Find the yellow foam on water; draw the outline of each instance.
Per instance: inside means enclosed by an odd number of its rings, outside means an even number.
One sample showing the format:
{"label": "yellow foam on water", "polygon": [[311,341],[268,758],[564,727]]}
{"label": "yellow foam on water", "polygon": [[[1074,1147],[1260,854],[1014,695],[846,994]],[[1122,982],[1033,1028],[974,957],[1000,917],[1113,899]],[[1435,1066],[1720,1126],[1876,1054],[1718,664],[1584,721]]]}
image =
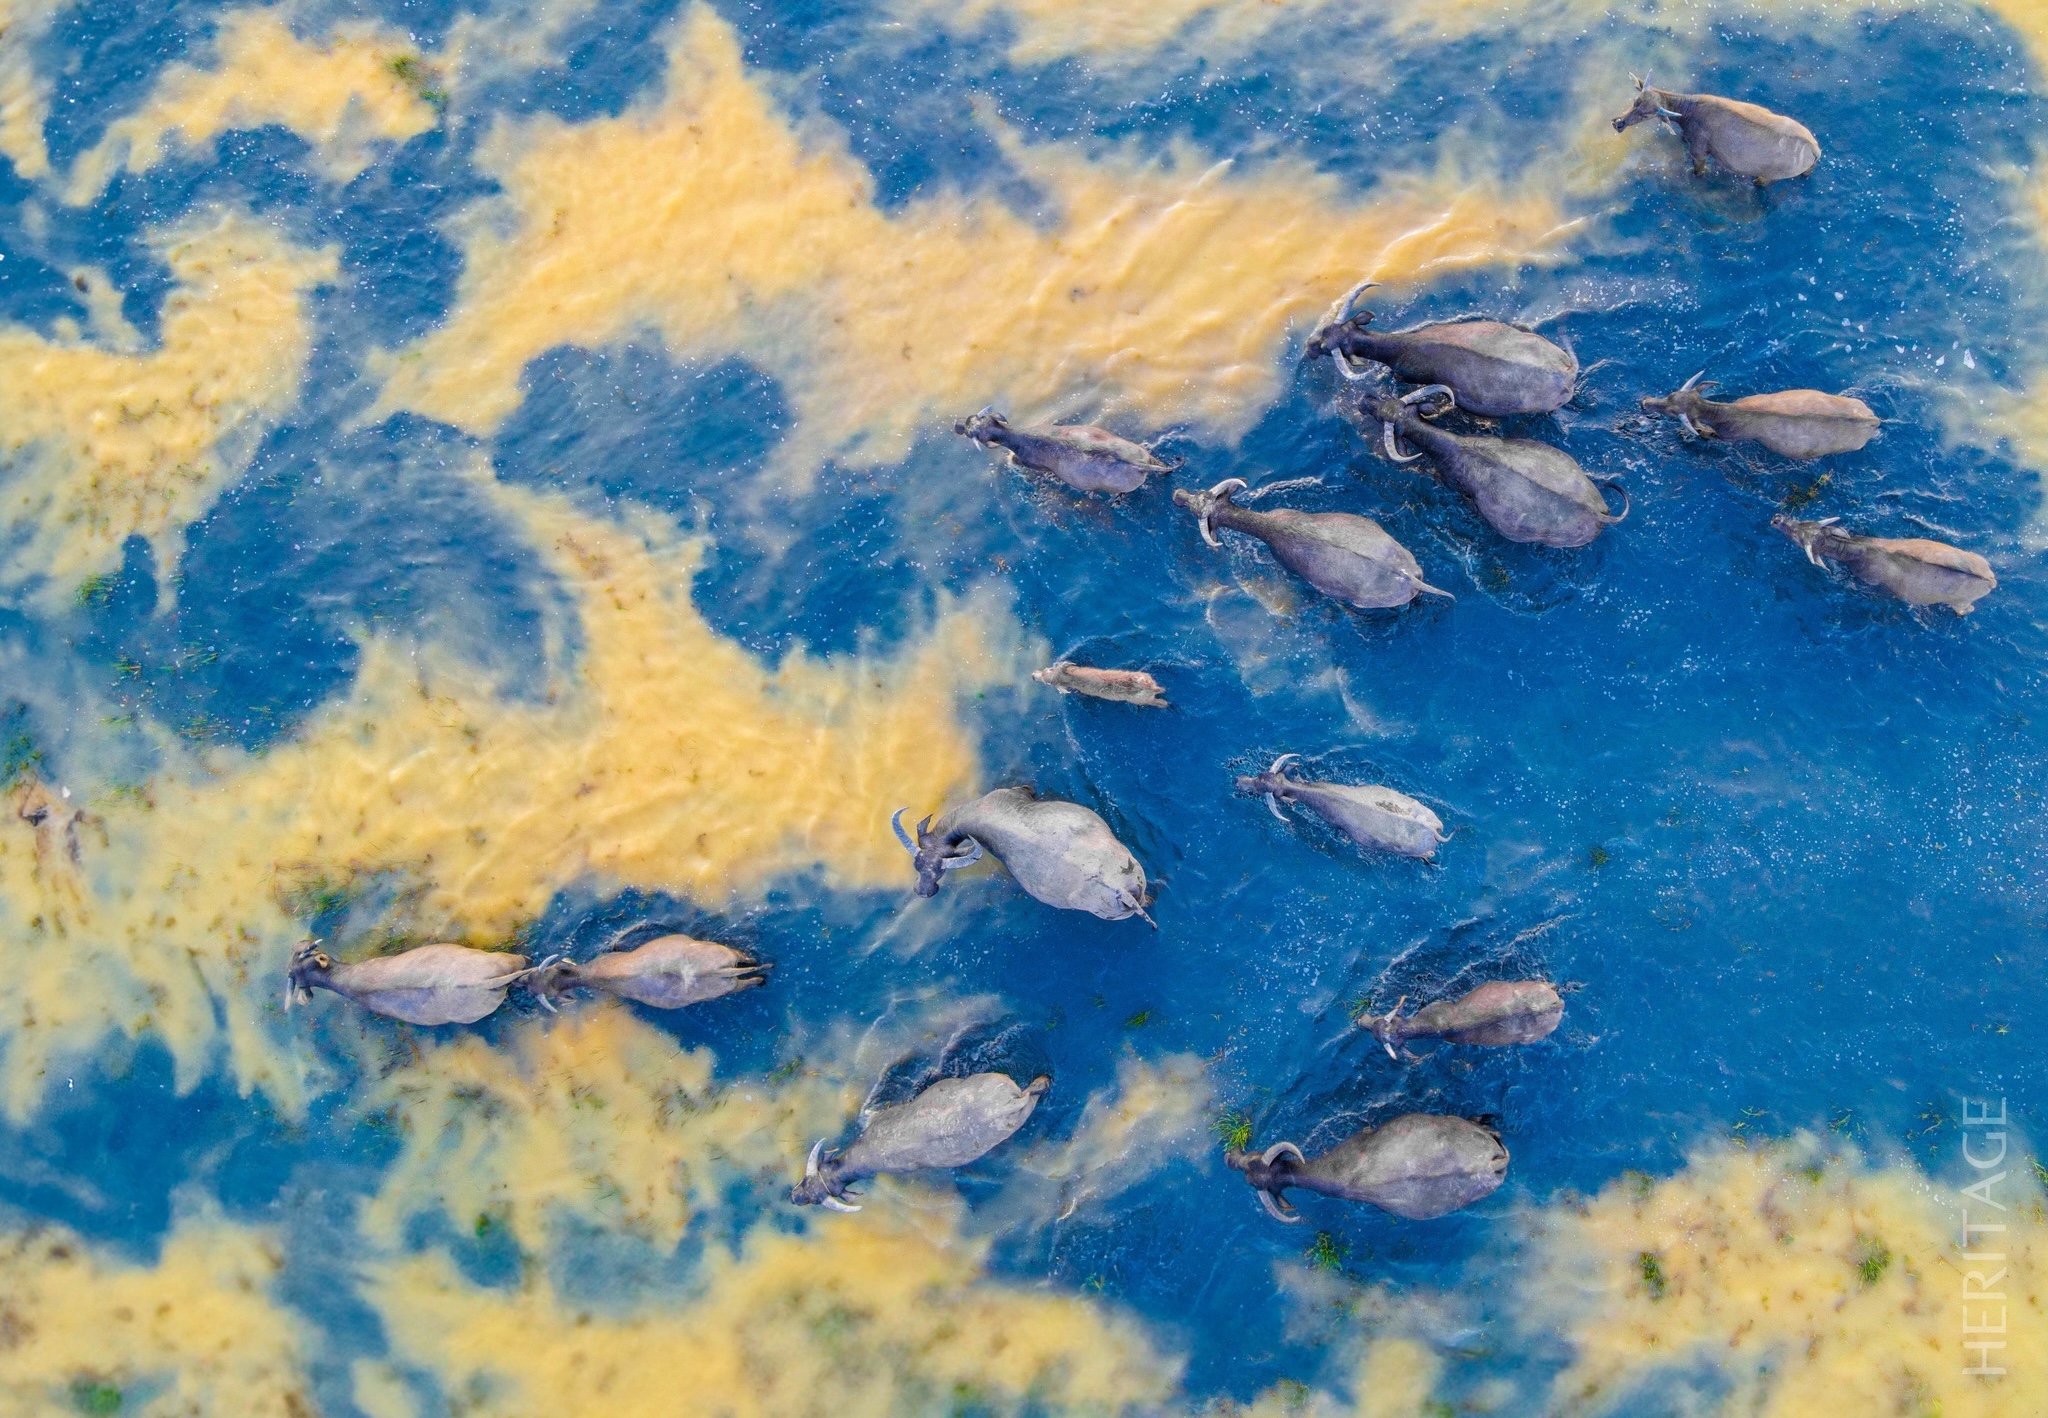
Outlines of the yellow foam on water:
{"label": "yellow foam on water", "polygon": [[214,1218],[187,1216],[172,1226],[154,1263],[137,1264],[104,1253],[62,1227],[44,1226],[0,1234],[0,1414],[8,1418],[44,1418],[60,1412],[118,1412],[125,1418],[185,1418],[189,1415],[244,1415],[248,1418],[301,1418],[316,1411],[305,1390],[303,1360],[308,1346],[300,1322],[273,1295],[283,1258],[270,1234]]}
{"label": "yellow foam on water", "polygon": [[293,405],[312,343],[307,293],[337,275],[334,251],[305,251],[247,214],[227,210],[162,233],[154,243],[177,283],[162,308],[157,348],[134,349],[132,331],[106,330],[103,341],[0,327],[0,451],[15,461],[0,484],[0,586],[42,585],[46,593],[67,601],[82,578],[118,564],[122,540],[138,533],[157,545],[160,566],[171,564],[184,526],[205,511],[252,450],[256,439]]}
{"label": "yellow foam on water", "polygon": [[[1551,1394],[1560,1410],[1609,1411],[1633,1386],[1667,1369],[1714,1368],[1732,1387],[1715,1411],[1765,1418],[1801,1418],[1820,1413],[1894,1413],[1954,1418],[2048,1412],[2048,1370],[2022,1359],[2048,1350],[2048,1301],[2040,1195],[2017,1148],[1990,1194],[2006,1211],[1971,1201],[1975,1219],[2004,1222],[2010,1230],[1978,1246],[2007,1253],[1997,1301],[1970,1302],[1968,1321],[1983,1324],[2002,1311],[2010,1372],[1998,1381],[1964,1373],[1978,1358],[1964,1352],[1964,1273],[1999,1270],[1961,1260],[1958,1195],[1909,1168],[1866,1169],[1851,1162],[1822,1163],[1810,1142],[1703,1154],[1667,1181],[1625,1180],[1612,1184],[1582,1210],[1559,1208],[1542,1217],[1533,1238],[1542,1267],[1519,1287],[1524,1321],[1562,1336],[1576,1353]],[[1995,1150],[1981,1133],[1972,1144],[1982,1157]]]}
{"label": "yellow foam on water", "polygon": [[48,173],[48,157],[44,131],[49,99],[49,79],[35,68],[33,46],[62,7],[65,0],[0,0],[0,154],[9,160],[19,177],[33,182]]}
{"label": "yellow foam on water", "polygon": [[554,1222],[565,1216],[640,1236],[660,1249],[673,1249],[696,1211],[718,1203],[721,1180],[737,1171],[790,1182],[812,1139],[837,1131],[859,1097],[808,1069],[768,1086],[758,1079],[717,1086],[708,1049],[686,1050],[622,1006],[599,1003],[547,1024],[533,1020],[495,1048],[472,1034],[437,1047],[368,1090],[360,1102],[368,1110],[391,1108],[405,1140],[402,1151],[364,1211],[364,1231],[385,1245],[396,1245],[405,1219],[422,1208],[438,1209],[459,1232],[503,1227],[530,1254],[546,1250]]}
{"label": "yellow foam on water", "polygon": [[732,29],[701,5],[678,23],[666,91],[618,116],[572,126],[547,118],[501,128],[479,159],[506,191],[470,214],[457,306],[440,330],[384,360],[383,410],[409,409],[482,433],[498,426],[521,402],[520,373],[539,354],[564,343],[594,348],[654,332],[676,358],[742,354],[780,379],[800,419],[784,450],[785,466],[803,473],[828,453],[857,462],[900,458],[913,436],[992,401],[1023,418],[1083,410],[1115,417],[1134,430],[1187,420],[1220,437],[1246,430],[1279,391],[1284,340],[1360,276],[1419,277],[1475,263],[1513,264],[1556,254],[1573,225],[1539,177],[1511,191],[1448,160],[1435,170],[1391,175],[1366,198],[1299,161],[1277,159],[1240,171],[1185,150],[1168,160],[1007,143],[1013,160],[1047,191],[1057,217],[1039,226],[988,198],[942,194],[891,215],[877,207],[869,176],[831,133],[799,133],[746,70]]}
{"label": "yellow foam on water", "polygon": [[[410,889],[390,927],[411,938],[498,943],[570,883],[671,891],[722,906],[790,873],[816,868],[830,884],[855,890],[908,885],[909,867],[886,822],[894,807],[953,799],[975,780],[977,755],[953,708],[958,694],[1020,677],[1006,617],[970,606],[953,609],[901,655],[822,661],[799,653],[767,666],[713,632],[689,599],[698,546],[650,516],[628,527],[586,516],[555,499],[498,492],[571,596],[581,631],[580,655],[539,698],[505,699],[488,673],[427,647],[367,638],[353,689],[323,707],[294,739],[260,753],[166,743],[164,768],[137,790],[95,795],[74,862],[53,828],[0,817],[0,963],[10,981],[10,1008],[0,1021],[6,1051],[5,1106],[17,1118],[33,1107],[57,1061],[84,1053],[109,1031],[161,1038],[187,1088],[210,1067],[224,1040],[238,1081],[296,1109],[310,1084],[305,1046],[281,1035],[276,1010],[289,946],[304,928],[287,907],[310,891],[340,890],[372,873],[393,873]],[[323,994],[316,1008],[351,1007]]]}
{"label": "yellow foam on water", "polygon": [[402,142],[436,126],[438,111],[424,96],[435,79],[405,37],[369,27],[342,27],[317,43],[298,38],[276,8],[233,10],[221,18],[210,64],[168,65],[138,111],[111,123],[98,143],[78,159],[68,179],[67,200],[78,204],[93,200],[117,171],[142,172],[163,160],[174,145],[202,149],[224,132],[275,125],[291,129],[317,150],[323,170],[336,181],[350,180],[371,163],[377,142]]}
{"label": "yellow foam on water", "polygon": [[1352,1388],[1357,1397],[1356,1418],[1425,1418],[1427,1404],[1444,1365],[1433,1349],[1415,1339],[1393,1336],[1372,1340],[1360,1361]]}
{"label": "yellow foam on water", "polygon": [[1090,1096],[1072,1133],[1062,1141],[1047,1140],[1030,1147],[1017,1160],[1017,1177],[992,1210],[1015,1210],[1032,1220],[1062,1219],[1089,1205],[1098,1205],[1131,1189],[1173,1158],[1204,1159],[1214,1150],[1210,1129],[1216,1094],[1204,1060],[1193,1054],[1171,1054],[1149,1061],[1129,1052],[1118,1062],[1115,1083]]}
{"label": "yellow foam on water", "polygon": [[444,1256],[428,1254],[370,1266],[366,1291],[403,1363],[429,1371],[476,1416],[603,1413],[617,1418],[769,1418],[828,1413],[847,1418],[896,1418],[957,1412],[965,1405],[987,1411],[1112,1414],[1162,1401],[1174,1391],[1178,1365],[1156,1352],[1136,1325],[1101,1303],[987,1279],[980,1251],[935,1217],[899,1225],[872,1211],[857,1218],[830,1216],[801,1234],[757,1225],[736,1254],[709,1250],[688,1299],[666,1296],[624,1315],[588,1312],[558,1294],[534,1271],[515,1289],[486,1289],[467,1282]]}

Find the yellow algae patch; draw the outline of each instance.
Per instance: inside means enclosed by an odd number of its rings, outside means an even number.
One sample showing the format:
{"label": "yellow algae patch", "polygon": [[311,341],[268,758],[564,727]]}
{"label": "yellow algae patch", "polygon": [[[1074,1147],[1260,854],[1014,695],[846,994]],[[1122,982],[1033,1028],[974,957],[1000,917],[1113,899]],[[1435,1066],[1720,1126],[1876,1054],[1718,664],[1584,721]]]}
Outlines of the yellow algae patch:
{"label": "yellow algae patch", "polygon": [[[1971,1207],[1974,1219],[2004,1223],[2006,1232],[1981,1235],[1977,1249],[2004,1252],[2001,1263],[1975,1266],[1961,1257],[1958,1190],[1940,1189],[1912,1169],[1866,1170],[1852,1163],[1821,1163],[1809,1140],[1774,1147],[1695,1156],[1684,1173],[1658,1183],[1641,1178],[1613,1183],[1581,1211],[1556,1210],[1540,1219],[1533,1236],[1539,1267],[1521,1286],[1523,1320],[1567,1339],[1576,1356],[1552,1389],[1557,1406],[1575,1412],[1624,1411],[1627,1392],[1663,1369],[1711,1365],[1732,1385],[1714,1411],[1768,1418],[1799,1418],[1823,1412],[1937,1414],[1945,1418],[2048,1412],[2048,1369],[2018,1360],[2048,1347],[2048,1316],[2039,1194],[2018,1151]],[[1978,1358],[1963,1349],[1967,1325],[2004,1324],[2008,1373],[1996,1382],[1964,1373]],[[1991,1156],[1993,1144],[1980,1132],[1973,1143],[1980,1156]],[[1982,1171],[1957,1185],[1983,1183],[1994,1174]]]}
{"label": "yellow algae patch", "polygon": [[795,1167],[814,1138],[837,1129],[859,1098],[807,1071],[769,1085],[757,1079],[717,1086],[708,1049],[686,1050],[621,1005],[576,1008],[557,1021],[527,1023],[496,1048],[471,1035],[434,1048],[366,1092],[363,1108],[392,1110],[404,1137],[404,1148],[364,1212],[364,1230],[385,1245],[396,1245],[406,1216],[437,1209],[462,1233],[502,1227],[529,1253],[545,1250],[551,1222],[561,1215],[637,1235],[671,1250],[687,1230],[693,1211],[716,1204],[722,1176],[745,1171],[793,1180]]}
{"label": "yellow algae patch", "polygon": [[837,146],[808,146],[745,70],[732,29],[701,5],[679,22],[666,92],[616,117],[573,126],[548,118],[501,129],[479,159],[505,190],[469,214],[458,302],[444,327],[384,362],[383,410],[407,409],[486,433],[518,406],[526,364],[556,345],[603,346],[653,331],[677,358],[741,354],[781,380],[800,418],[783,456],[799,472],[829,454],[859,462],[899,458],[918,432],[993,400],[1022,417],[1083,408],[1153,425],[1189,420],[1213,435],[1241,434],[1280,389],[1283,342],[1361,275],[1415,278],[1474,263],[1517,263],[1555,255],[1573,226],[1539,178],[1512,192],[1446,164],[1435,171],[1393,175],[1363,199],[1304,164],[1279,159],[1241,172],[1186,152],[1166,161],[1009,143],[1015,161],[1047,191],[1060,217],[1048,229],[988,199],[948,193],[890,215],[877,208],[868,173]]}
{"label": "yellow algae patch", "polygon": [[851,1223],[834,1216],[800,1234],[757,1226],[737,1254],[712,1249],[696,1272],[690,1300],[657,1302],[623,1315],[589,1313],[559,1295],[534,1270],[517,1290],[487,1289],[466,1282],[444,1256],[431,1254],[370,1266],[365,1296],[381,1315],[396,1360],[431,1372],[478,1417],[602,1412],[620,1418],[787,1418],[791,1415],[886,1418],[973,1411],[1113,1414],[1160,1402],[1174,1391],[1178,1365],[1154,1351],[1137,1326],[1099,1303],[993,1281],[983,1274],[982,1253],[932,1217],[898,1228],[872,1212]]}
{"label": "yellow algae patch", "polygon": [[304,1100],[303,1049],[279,1043],[275,1013],[288,948],[303,928],[287,908],[297,897],[377,873],[394,874],[408,890],[388,929],[412,938],[499,942],[570,883],[676,891],[719,905],[806,868],[847,889],[907,884],[908,863],[886,826],[893,807],[954,797],[976,777],[975,747],[954,713],[955,695],[1018,676],[1002,619],[959,608],[897,658],[820,661],[797,653],[770,667],[712,631],[689,599],[696,547],[650,517],[633,527],[583,516],[557,501],[500,492],[572,596],[582,641],[575,662],[538,698],[507,700],[487,673],[432,648],[368,639],[352,692],[320,709],[296,739],[257,754],[165,744],[163,769],[139,790],[98,796],[77,850],[12,814],[0,819],[0,962],[11,984],[0,1032],[6,1050],[5,1107],[18,1118],[32,1107],[55,1060],[80,1055],[110,1031],[161,1037],[188,1088],[210,1067],[224,1038],[239,1082],[294,1110]]}
{"label": "yellow algae patch", "polygon": [[33,182],[48,172],[48,157],[44,131],[49,99],[49,82],[36,70],[32,50],[34,41],[46,31],[65,0],[0,0],[0,155],[9,159],[19,177]]}
{"label": "yellow algae patch", "polygon": [[1433,1349],[1415,1339],[1400,1337],[1374,1339],[1361,1359],[1353,1385],[1357,1418],[1426,1418],[1429,1400],[1443,1365]]}
{"label": "yellow algae patch", "polygon": [[180,63],[166,67],[140,110],[109,125],[100,141],[74,164],[65,197],[74,204],[92,201],[118,170],[139,173],[162,161],[173,144],[202,149],[224,132],[275,125],[291,129],[318,151],[325,171],[337,181],[348,181],[369,165],[376,141],[401,142],[435,127],[439,114],[428,96],[437,80],[404,37],[362,27],[339,30],[320,43],[299,39],[275,8],[233,11],[222,18],[211,65],[203,67]]}
{"label": "yellow algae patch", "polygon": [[303,1418],[315,1411],[304,1389],[304,1339],[297,1322],[271,1294],[283,1260],[267,1233],[215,1219],[186,1217],[173,1226],[154,1264],[138,1265],[100,1252],[63,1228],[47,1225],[0,1235],[0,1415],[38,1418],[61,1412],[113,1413],[155,1418],[203,1414],[245,1415],[249,1418]]}
{"label": "yellow algae patch", "polygon": [[1209,1129],[1216,1094],[1204,1060],[1192,1054],[1172,1054],[1151,1062],[1129,1053],[1118,1063],[1116,1084],[1090,1096],[1072,1135],[1066,1141],[1037,1143],[1019,1158],[1016,1178],[994,1209],[1044,1213],[1030,1219],[1063,1219],[1090,1204],[1099,1203],[1128,1191],[1176,1156],[1198,1161],[1213,1149]]}
{"label": "yellow algae patch", "polygon": [[48,339],[26,328],[0,328],[0,449],[12,462],[0,479],[0,587],[40,581],[67,597],[80,578],[117,564],[122,540],[137,533],[157,544],[162,562],[185,525],[204,512],[262,435],[295,402],[312,339],[306,294],[336,276],[336,254],[303,250],[247,215],[231,210],[158,236],[155,244],[177,283],[161,312],[161,337],[156,349],[111,348],[77,338]]}

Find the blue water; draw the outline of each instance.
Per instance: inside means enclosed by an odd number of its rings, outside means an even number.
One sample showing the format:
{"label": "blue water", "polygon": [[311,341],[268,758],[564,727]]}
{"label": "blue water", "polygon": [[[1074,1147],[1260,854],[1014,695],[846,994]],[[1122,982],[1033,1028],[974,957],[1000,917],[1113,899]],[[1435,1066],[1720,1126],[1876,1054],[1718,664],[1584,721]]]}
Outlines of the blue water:
{"label": "blue water", "polygon": [[[1988,378],[2014,387],[2039,354],[2048,292],[1997,171],[2048,140],[2048,104],[2015,37],[1964,10],[1866,20],[1804,38],[1790,25],[1717,24],[1692,64],[1699,87],[1767,99],[1822,134],[1828,157],[1810,179],[1762,193],[1659,168],[1599,200],[1607,221],[1558,272],[1459,274],[1376,304],[1383,327],[1470,312],[1538,314],[1596,370],[1573,407],[1518,427],[1627,482],[1635,513],[1582,552],[1507,546],[1450,492],[1378,459],[1333,409],[1335,378],[1306,366],[1235,449],[1173,434],[1189,480],[1320,478],[1289,505],[1371,512],[1457,600],[1363,615],[1313,601],[1283,620],[1218,580],[1285,576],[1243,539],[1211,552],[1159,483],[1114,504],[1046,492],[934,428],[899,466],[822,470],[810,491],[759,500],[758,479],[791,420],[775,380],[742,362],[676,363],[655,344],[552,351],[526,370],[523,407],[488,441],[408,416],[364,428],[363,354],[430,329],[450,307],[461,256],[440,226],[488,186],[470,163],[489,114],[608,115],[661,81],[669,5],[633,5],[572,27],[556,67],[462,96],[464,123],[414,139],[341,188],[307,173],[303,141],[268,128],[168,162],[30,234],[31,186],[0,173],[0,317],[43,331],[85,312],[63,273],[76,261],[104,266],[148,337],[169,282],[142,233],[208,204],[245,204],[306,245],[339,244],[347,291],[317,298],[319,348],[299,406],[164,567],[136,540],[106,595],[64,614],[0,607],[0,630],[25,678],[0,698],[61,766],[88,702],[247,748],[279,743],[352,682],[359,628],[434,639],[529,691],[548,670],[539,557],[450,467],[479,451],[503,481],[566,491],[603,515],[652,506],[715,539],[695,597],[716,630],[762,656],[891,647],[998,564],[1015,618],[1076,661],[1152,666],[1176,707],[1162,715],[1076,698],[994,696],[976,721],[987,775],[1097,807],[1159,880],[1158,933],[1042,909],[1001,879],[979,883],[970,927],[915,954],[868,949],[904,903],[790,880],[745,912],[713,914],[680,899],[565,892],[532,931],[535,946],[586,949],[649,917],[743,939],[777,965],[772,987],[655,1023],[742,1075],[785,1063],[790,1022],[862,1017],[920,986],[1000,993],[1008,1009],[973,1057],[1052,1070],[1057,1084],[1020,1141],[1066,1135],[1127,1048],[1213,1057],[1226,1106],[1251,1113],[1257,1138],[1329,1144],[1364,1122],[1412,1109],[1494,1116],[1515,1159],[1502,1195],[1429,1227],[1325,1203],[1312,1209],[1358,1279],[1452,1285],[1513,1203],[1593,1191],[1625,1170],[1671,1173],[1703,1138],[1818,1128],[1937,1161],[1959,1092],[2012,1098],[2023,1130],[2048,1074],[2026,1031],[2044,996],[2047,579],[2023,536],[2040,492],[2011,460],[1943,438],[1940,393],[1967,345]],[[1454,131],[1509,138],[1566,110],[1560,76],[1621,22],[1573,38],[1473,37],[1383,89],[1344,79],[1343,51],[1375,42],[1376,22],[1323,12],[1211,66],[1171,54],[1118,73],[1012,63],[1003,33],[876,44],[861,5],[723,6],[790,103],[839,126],[888,207],[949,185],[1039,209],[967,102],[976,93],[1033,138],[1302,157],[1362,192]],[[0,1201],[145,1257],[187,1186],[290,1236],[287,1298],[326,1331],[314,1387],[325,1412],[349,1414],[348,1360],[383,1350],[376,1317],[352,1298],[334,1197],[367,1194],[390,1155],[331,1095],[299,1126],[214,1079],[179,1098],[160,1047],[111,1049],[0,1148]],[[1235,1173],[1177,1162],[1104,1210],[999,1244],[998,1272],[1101,1290],[1186,1344],[1190,1393],[1245,1396],[1319,1361],[1284,1335],[1270,1261],[1300,1256],[1306,1236],[1267,1222]],[[1729,391],[1852,385],[1890,422],[1870,450],[1814,469],[1692,443],[1633,410],[1705,366]],[[48,138],[61,169],[212,26],[210,5],[70,8],[37,54],[57,80]],[[1879,535],[1938,535],[1989,555],[2001,585],[1968,619],[1916,612],[1814,570],[1767,523],[1784,496],[1832,473],[1807,510]],[[1400,1069],[1346,1025],[1352,1011],[1533,975],[1576,984],[1556,1041],[1527,1050],[1444,1050]],[[1309,822],[1283,826],[1231,782],[1287,751],[1324,777],[1390,783],[1433,803],[1456,834],[1434,868],[1367,858]],[[453,6],[326,6],[381,16],[434,46]],[[513,1262],[463,1240],[464,1265],[486,1282]],[[971,1203],[1001,1184],[999,1158],[960,1183]]]}

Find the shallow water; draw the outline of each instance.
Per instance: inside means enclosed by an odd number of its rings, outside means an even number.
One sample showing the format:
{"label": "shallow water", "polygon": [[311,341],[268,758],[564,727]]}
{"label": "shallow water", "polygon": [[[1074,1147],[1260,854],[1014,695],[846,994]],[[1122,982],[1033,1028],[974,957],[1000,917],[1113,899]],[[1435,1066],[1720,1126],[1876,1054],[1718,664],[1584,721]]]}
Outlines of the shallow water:
{"label": "shallow water", "polygon": [[[15,809],[0,826],[1,1096],[0,1412],[286,1413],[1314,1411],[1367,1413],[2048,1412],[2032,1114],[2045,1073],[2026,1029],[2043,995],[2047,426],[2029,400],[2048,387],[2048,34],[2031,6],[1501,7],[1006,4],[125,6],[18,3],[0,64],[0,747]],[[1578,552],[1507,545],[1449,490],[1383,460],[1341,414],[1349,389],[1298,354],[1321,309],[1364,276],[1382,328],[1473,312],[1534,323],[1590,369],[1557,416],[1508,421],[1628,487],[1632,516]],[[479,1026],[411,1029],[327,995],[283,1011],[285,961],[309,934],[349,959],[434,939],[583,957],[664,927],[742,945],[774,965],[768,987],[673,1014],[579,1001],[557,1020],[521,992]],[[1044,908],[988,865],[921,902],[886,822],[1019,781],[1098,809],[1155,880],[1157,931]],[[1503,1190],[1458,1216],[1420,1224],[1297,1194],[1308,1224],[1279,1226],[1220,1159],[1224,1132],[1316,1146],[1417,1109],[1492,1119],[1514,1159]],[[858,1218],[787,1205],[806,1148],[935,1075],[991,1068],[1055,1081],[1023,1133],[958,1175],[871,1186]],[[1291,486],[1274,503],[1374,515],[1456,599],[1362,614],[1326,603],[1241,536],[1209,550],[1170,491],[1229,478]],[[1858,392],[1887,422],[1867,450],[1807,465],[1692,441],[1636,407],[1703,368],[1729,394],[1799,386]],[[1768,189],[1690,173],[1668,135],[1608,128],[1646,64],[1660,84],[1733,94],[1797,115],[1824,147],[1812,176]],[[1969,617],[1913,610],[1809,565],[1768,523],[1778,509],[1981,551],[2000,583]],[[1126,499],[1084,498],[1005,468],[949,429],[985,403],[1023,419],[1098,420],[1188,462]],[[1370,856],[1231,787],[1284,752],[1322,778],[1392,784],[1434,806],[1454,834],[1433,865]],[[2007,1103],[2005,1376],[1969,1375],[1957,1220],[1966,1108]],[[1536,976],[1571,986],[1552,1041],[1390,1061],[1351,1016]],[[1167,711],[1055,695],[1028,675],[1056,658],[1154,671]]]}

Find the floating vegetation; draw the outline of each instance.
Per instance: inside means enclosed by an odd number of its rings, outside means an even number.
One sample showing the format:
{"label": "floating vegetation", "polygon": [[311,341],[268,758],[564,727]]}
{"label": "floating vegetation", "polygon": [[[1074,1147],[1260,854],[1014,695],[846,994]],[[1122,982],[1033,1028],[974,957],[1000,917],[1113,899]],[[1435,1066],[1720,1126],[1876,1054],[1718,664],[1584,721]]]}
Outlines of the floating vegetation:
{"label": "floating vegetation", "polygon": [[1854,1263],[1861,1282],[1866,1288],[1878,1284],[1892,1262],[1892,1253],[1882,1240],[1874,1236],[1863,1236],[1858,1239]]}
{"label": "floating vegetation", "polygon": [[44,762],[44,755],[26,726],[27,710],[25,705],[17,704],[0,716],[0,790],[11,789],[23,779],[38,770]]}
{"label": "floating vegetation", "polygon": [[1782,507],[1788,511],[1802,510],[1818,499],[1832,481],[1832,475],[1824,472],[1811,483],[1803,486],[1796,486],[1788,491],[1782,501]]}
{"label": "floating vegetation", "polygon": [[1306,1256],[1311,1265],[1320,1270],[1335,1271],[1341,1268],[1346,1249],[1333,1234],[1326,1231],[1319,1231],[1306,1252]]}
{"label": "floating vegetation", "polygon": [[1656,1252],[1644,1251],[1638,1254],[1637,1267],[1645,1290],[1653,1302],[1662,1299],[1666,1292],[1668,1283],[1662,1263]]}
{"label": "floating vegetation", "polygon": [[439,72],[416,55],[407,54],[394,57],[386,66],[393,77],[413,91],[416,96],[439,112],[445,112],[449,96],[441,84]]}
{"label": "floating vegetation", "polygon": [[124,1393],[118,1386],[96,1379],[80,1378],[72,1382],[70,1393],[72,1406],[79,1413],[101,1418],[119,1413],[123,1405]]}
{"label": "floating vegetation", "polygon": [[1225,1148],[1242,1152],[1250,1146],[1252,1135],[1252,1120],[1247,1113],[1233,1111],[1225,1114],[1214,1121],[1211,1127]]}

